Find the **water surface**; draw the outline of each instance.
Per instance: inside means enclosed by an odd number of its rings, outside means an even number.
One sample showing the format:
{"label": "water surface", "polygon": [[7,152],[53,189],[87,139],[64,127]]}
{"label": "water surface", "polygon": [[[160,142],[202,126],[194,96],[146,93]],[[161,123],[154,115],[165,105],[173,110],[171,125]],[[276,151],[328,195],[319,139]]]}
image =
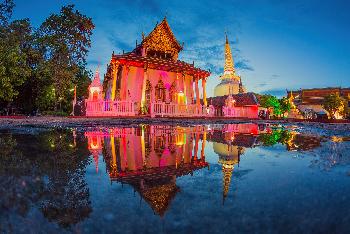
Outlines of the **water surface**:
{"label": "water surface", "polygon": [[105,127],[81,129],[49,130],[1,130],[0,138],[0,232],[9,233],[112,233],[116,232],[131,233],[244,233],[248,232],[269,233],[295,233],[304,232],[327,233],[347,233],[350,229],[350,136],[335,134],[322,134],[292,126],[278,126],[259,124],[233,124],[229,125],[210,125],[186,127],[159,125],[142,125],[130,128]]}

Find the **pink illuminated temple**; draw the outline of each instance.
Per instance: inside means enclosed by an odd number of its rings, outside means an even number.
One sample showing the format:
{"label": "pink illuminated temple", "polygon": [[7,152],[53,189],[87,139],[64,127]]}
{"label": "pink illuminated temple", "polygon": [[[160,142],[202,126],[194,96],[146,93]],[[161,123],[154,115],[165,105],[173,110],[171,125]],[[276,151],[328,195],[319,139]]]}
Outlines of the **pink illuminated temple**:
{"label": "pink illuminated temple", "polygon": [[[86,110],[86,116],[140,116],[163,117],[211,117],[219,113],[212,104],[207,102],[206,87],[206,82],[211,73],[196,67],[194,65],[178,60],[178,54],[183,48],[183,44],[179,43],[172,32],[166,19],[164,19],[161,23],[156,25],[152,32],[146,37],[142,34],[142,42],[138,45],[136,41],[136,48],[131,52],[117,55],[113,53],[102,85],[100,81],[99,71],[97,72],[92,83],[89,87],[89,98],[85,100]],[[257,104],[254,104],[252,109],[250,105],[248,111],[242,111],[236,114],[241,116],[229,116],[232,117],[242,117],[257,118],[258,114]]]}

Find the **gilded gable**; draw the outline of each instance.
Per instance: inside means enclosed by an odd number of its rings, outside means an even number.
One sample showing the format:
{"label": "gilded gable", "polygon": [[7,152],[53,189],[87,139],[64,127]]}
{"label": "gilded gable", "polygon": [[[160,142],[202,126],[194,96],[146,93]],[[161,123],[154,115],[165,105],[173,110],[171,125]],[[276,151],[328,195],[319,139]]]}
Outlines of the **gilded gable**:
{"label": "gilded gable", "polygon": [[153,56],[163,58],[168,58],[177,59],[178,53],[182,50],[182,46],[178,42],[172,32],[165,18],[161,24],[157,25],[155,29],[144,39],[141,45],[146,51],[146,55],[153,57]]}

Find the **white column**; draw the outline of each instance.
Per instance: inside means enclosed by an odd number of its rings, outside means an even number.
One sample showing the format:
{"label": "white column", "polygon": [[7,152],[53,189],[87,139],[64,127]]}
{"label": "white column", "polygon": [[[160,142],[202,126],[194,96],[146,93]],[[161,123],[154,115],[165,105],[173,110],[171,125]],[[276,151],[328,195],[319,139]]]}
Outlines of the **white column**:
{"label": "white column", "polygon": [[146,86],[146,82],[148,78],[148,76],[147,69],[144,69],[144,74],[143,79],[141,99],[141,108],[143,109],[145,105],[145,94]]}
{"label": "white column", "polygon": [[116,88],[117,74],[118,72],[117,71],[119,63],[120,62],[116,62],[112,64],[112,85],[111,96],[111,100],[113,101],[115,100],[116,92]]}
{"label": "white column", "polygon": [[202,79],[202,86],[203,96],[203,100],[204,106],[207,106],[207,102],[206,91],[206,79],[204,76]]}

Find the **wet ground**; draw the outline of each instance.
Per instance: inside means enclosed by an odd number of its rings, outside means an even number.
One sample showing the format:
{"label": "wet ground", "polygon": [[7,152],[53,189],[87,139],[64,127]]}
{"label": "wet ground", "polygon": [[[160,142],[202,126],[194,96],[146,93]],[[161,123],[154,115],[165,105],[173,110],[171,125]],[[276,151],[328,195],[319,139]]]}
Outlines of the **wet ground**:
{"label": "wet ground", "polygon": [[350,228],[350,132],[344,127],[326,125],[279,125],[259,123],[194,125],[189,123],[184,126],[170,125],[148,125],[135,123],[130,126],[112,126],[105,123],[96,125],[77,124],[56,126],[46,125],[3,127],[0,132],[0,233],[197,233],[348,233]]}

